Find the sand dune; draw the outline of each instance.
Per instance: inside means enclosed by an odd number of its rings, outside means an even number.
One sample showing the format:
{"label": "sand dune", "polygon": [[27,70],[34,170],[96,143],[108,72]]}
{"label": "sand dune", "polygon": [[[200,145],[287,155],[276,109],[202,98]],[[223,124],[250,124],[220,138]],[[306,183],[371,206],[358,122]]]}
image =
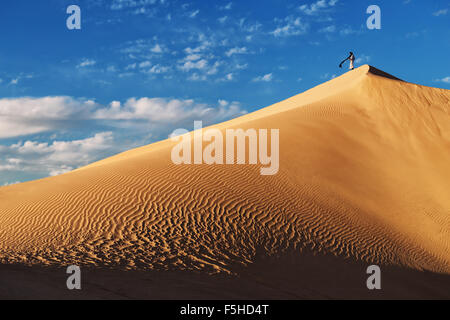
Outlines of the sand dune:
{"label": "sand dune", "polygon": [[[299,293],[290,297],[365,297],[364,267],[373,262],[389,270],[393,283],[404,275],[404,281],[392,286],[389,296],[402,297],[415,285],[418,293],[448,297],[450,262],[450,91],[408,83],[366,65],[294,97],[248,115],[214,126],[222,131],[228,128],[280,128],[280,169],[276,176],[260,176],[259,165],[174,165],[169,155],[175,142],[168,140],[130,151],[60,176],[0,188],[0,260],[3,265],[23,265],[53,268],[76,264],[96,269],[135,270],[130,272],[182,272],[182,279],[186,280],[186,272],[213,278],[213,274],[253,280],[273,289],[264,298],[280,297],[283,289]],[[327,282],[326,272],[355,282],[354,287],[361,285],[360,291],[354,294],[337,290],[336,283]],[[425,281],[430,274],[443,278],[438,281]]]}

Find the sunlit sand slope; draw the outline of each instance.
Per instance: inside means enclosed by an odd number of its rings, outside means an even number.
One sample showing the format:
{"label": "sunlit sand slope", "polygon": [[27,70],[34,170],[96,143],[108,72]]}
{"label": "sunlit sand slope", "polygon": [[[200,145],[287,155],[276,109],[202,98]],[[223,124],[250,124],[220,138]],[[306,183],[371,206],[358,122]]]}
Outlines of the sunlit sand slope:
{"label": "sunlit sand slope", "polygon": [[[160,270],[196,270],[205,273],[235,273],[261,257],[280,258],[287,255],[300,255],[305,251],[335,256],[357,261],[399,266],[408,269],[450,273],[450,91],[422,86],[402,81],[366,65],[292,98],[251,114],[214,126],[222,131],[228,128],[280,129],[280,169],[276,176],[261,176],[258,165],[176,165],[171,162],[171,149],[177,143],[168,140],[130,151],[63,175],[32,182],[0,188],[0,260],[4,263],[63,265],[74,264]],[[268,277],[277,270],[267,270]]]}

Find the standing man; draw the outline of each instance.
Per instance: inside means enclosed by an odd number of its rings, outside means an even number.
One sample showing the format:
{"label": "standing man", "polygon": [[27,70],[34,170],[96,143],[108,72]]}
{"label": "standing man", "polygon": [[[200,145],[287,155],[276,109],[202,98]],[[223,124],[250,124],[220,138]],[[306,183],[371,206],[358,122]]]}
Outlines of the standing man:
{"label": "standing man", "polygon": [[350,64],[349,69],[353,70],[354,69],[354,65],[355,57],[353,53],[354,52],[350,52],[348,57],[340,63],[339,67],[342,68],[342,66],[345,62],[345,61],[349,60],[350,62]]}

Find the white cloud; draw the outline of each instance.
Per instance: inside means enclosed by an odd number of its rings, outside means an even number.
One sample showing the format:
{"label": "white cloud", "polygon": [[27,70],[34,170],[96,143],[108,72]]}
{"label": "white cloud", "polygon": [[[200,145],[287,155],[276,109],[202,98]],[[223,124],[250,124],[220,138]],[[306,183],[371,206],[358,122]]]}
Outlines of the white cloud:
{"label": "white cloud", "polygon": [[[121,102],[114,101],[108,106],[103,106],[91,100],[79,100],[69,97],[61,96],[57,97],[31,98],[0,99],[0,139],[30,135],[61,130],[82,125],[87,121],[114,120],[146,120],[150,122],[156,122],[168,120],[174,122],[181,119],[186,119],[192,116],[200,117],[206,114],[210,119],[215,118],[209,113],[214,113],[215,108],[204,104],[196,103],[192,100],[184,100],[157,98],[128,99],[122,106]],[[166,67],[155,65],[147,72],[156,73],[164,73]],[[198,79],[191,80],[202,80],[205,75],[197,75]],[[33,145],[37,152],[41,146]]]}
{"label": "white cloud", "polygon": [[234,80],[235,78],[235,74],[233,73],[229,73],[227,74],[221,78],[220,78],[216,81],[221,82],[229,82]]}
{"label": "white cloud", "polygon": [[35,172],[40,172],[44,175],[58,175],[98,160],[99,154],[103,151],[114,149],[113,136],[112,132],[102,132],[96,134],[92,137],[84,139],[68,141],[54,141],[50,143],[33,141],[29,140],[8,146],[2,146],[2,154],[15,157],[4,160],[0,160],[0,171]]}
{"label": "white cloud", "polygon": [[146,72],[154,74],[158,74],[167,73],[170,69],[170,67],[162,66],[158,64],[153,66]]}
{"label": "white cloud", "polygon": [[332,25],[325,27],[319,30],[319,32],[324,33],[332,33],[336,31],[336,26]]}
{"label": "white cloud", "polygon": [[[8,83],[11,85],[16,85],[23,79],[30,79],[34,77],[32,74],[25,74],[21,73],[21,74],[14,78]],[[0,79],[0,83],[4,81]]]}
{"label": "white cloud", "polygon": [[[113,10],[121,10],[129,8],[143,7],[148,5],[152,5],[158,3],[158,0],[112,0],[111,2],[110,9]],[[163,1],[160,2],[163,3]]]}
{"label": "white cloud", "polygon": [[98,119],[123,120],[146,120],[150,122],[165,123],[183,122],[187,119],[202,119],[206,118],[220,120],[220,117],[216,119],[216,114],[242,114],[243,112],[237,103],[233,104],[228,111],[224,109],[220,110],[223,106],[221,105],[217,108],[213,108],[205,104],[196,103],[192,100],[171,100],[160,98],[143,98],[139,99],[131,98],[122,105],[120,102],[112,102],[109,107],[103,108],[99,110],[95,113],[94,117]]}
{"label": "white cloud", "polygon": [[82,68],[95,65],[96,63],[96,61],[91,59],[83,59],[77,66],[77,68]]}
{"label": "white cloud", "polygon": [[235,54],[244,54],[248,53],[248,49],[245,47],[235,47],[230,49],[224,54],[229,57]]}
{"label": "white cloud", "polygon": [[76,100],[70,97],[59,96],[55,97],[33,98],[8,98],[0,99],[0,117],[20,117],[20,118],[33,120],[38,119],[61,119],[74,116],[76,114],[82,114],[84,110],[88,110],[95,106],[95,102],[91,100]]}
{"label": "white cloud", "polygon": [[252,33],[257,32],[262,26],[263,25],[257,22],[255,24],[249,25],[244,28],[244,31]]}
{"label": "white cloud", "polygon": [[300,17],[295,18],[291,16],[288,17],[287,17],[282,21],[285,23],[279,26],[274,30],[270,33],[276,37],[283,37],[301,35],[307,33],[309,26],[306,22],[305,24]]}
{"label": "white cloud", "polygon": [[157,43],[157,37],[154,37],[150,39],[140,39],[126,42],[123,46],[119,51],[120,53],[125,54],[127,59],[131,59],[136,60],[142,62],[155,58],[161,58],[163,53],[169,51],[165,44],[161,43]]}
{"label": "white cloud", "polygon": [[131,77],[132,76],[136,74],[132,72],[126,72],[118,74],[118,77],[121,78]]}
{"label": "white cloud", "polygon": [[199,53],[203,51],[209,47],[210,45],[210,43],[208,42],[203,42],[201,45],[194,48],[188,47],[183,50],[188,54],[192,54]]}
{"label": "white cloud", "polygon": [[156,44],[156,45],[152,47],[150,51],[154,53],[161,53],[163,52],[163,48],[158,44]]}
{"label": "white cloud", "polygon": [[364,55],[366,54],[362,54],[354,61],[358,64],[364,63],[368,63],[370,60],[371,59],[370,56]]}
{"label": "white cloud", "polygon": [[232,8],[232,2],[227,3],[226,5],[219,7],[219,10],[231,10]]}
{"label": "white cloud", "polygon": [[109,72],[113,72],[114,73],[118,71],[116,67],[117,66],[112,65],[110,66],[108,66],[106,70]]}
{"label": "white cloud", "polygon": [[0,172],[3,171],[11,171],[15,169],[16,167],[13,165],[8,164],[4,165],[1,165],[0,163]]}
{"label": "white cloud", "polygon": [[193,69],[197,69],[201,70],[206,68],[208,64],[207,60],[203,59],[202,59],[195,62],[189,61],[187,61],[178,68],[186,72],[191,70]]}
{"label": "white cloud", "polygon": [[448,13],[448,9],[443,9],[439,10],[433,13],[434,16],[438,16],[445,15]]}
{"label": "white cloud", "polygon": [[437,79],[434,81],[438,82],[441,82],[450,84],[450,76],[446,76],[448,77],[445,77],[441,79]]}
{"label": "white cloud", "polygon": [[208,68],[206,74],[209,75],[214,75],[218,73],[218,69],[221,64],[221,62],[217,61],[212,65],[212,66]]}
{"label": "white cloud", "polygon": [[344,28],[339,31],[340,35],[345,36],[358,33],[358,31],[353,29],[350,27],[346,27]]}
{"label": "white cloud", "polygon": [[194,73],[188,77],[188,80],[191,81],[206,81],[207,79],[206,75],[202,75],[197,73]]}
{"label": "white cloud", "polygon": [[181,61],[194,61],[198,60],[202,58],[202,55],[198,54],[189,54]]}
{"label": "white cloud", "polygon": [[0,138],[4,138],[18,136],[34,134],[47,131],[58,128],[64,125],[62,120],[70,121],[85,118],[96,104],[90,100],[76,100],[69,97],[46,97],[42,98],[27,98],[5,99],[0,99]]}
{"label": "white cloud", "polygon": [[49,174],[51,175],[49,176],[55,176],[63,174],[74,170],[74,168],[70,166],[65,165],[61,165],[59,168],[55,168],[50,170]]}
{"label": "white cloud", "polygon": [[229,102],[225,100],[219,99],[218,102],[220,106],[224,107],[228,105],[229,103]]}
{"label": "white cloud", "polygon": [[319,13],[325,9],[335,6],[337,4],[338,0],[332,0],[328,1],[324,0],[319,0],[309,5],[308,4],[304,4],[299,7],[299,10],[304,13],[308,15],[315,15]]}
{"label": "white cloud", "polygon": [[274,74],[270,73],[268,74],[254,78],[252,81],[255,82],[268,82],[272,81],[273,77],[273,75]]}
{"label": "white cloud", "polygon": [[237,64],[236,67],[236,69],[240,70],[244,70],[248,68],[248,64],[244,64],[240,65],[242,64]]}
{"label": "white cloud", "polygon": [[[66,141],[54,141],[51,143],[41,143],[34,141],[27,141],[22,143],[18,143],[11,146],[11,149],[17,151],[18,155],[24,154],[28,155],[33,154],[51,154],[51,161],[61,161],[63,162],[69,159],[77,158],[77,159],[85,157],[84,154],[88,154],[92,151],[96,151],[108,148],[107,143],[112,141],[113,136],[112,132],[101,132],[92,137],[80,140]],[[20,160],[15,162],[20,164],[24,162],[24,160]]]}
{"label": "white cloud", "polygon": [[139,68],[144,68],[149,67],[151,66],[151,62],[149,61],[144,61],[139,64]]}
{"label": "white cloud", "polygon": [[200,11],[198,10],[196,10],[192,12],[189,16],[190,18],[194,18],[198,15]]}
{"label": "white cloud", "polygon": [[222,24],[226,22],[228,18],[228,16],[224,16],[218,19],[219,23],[223,23]]}
{"label": "white cloud", "polygon": [[[3,186],[8,186],[18,184],[20,183],[20,181],[17,181],[13,182],[7,182],[2,185]],[[1,165],[0,167],[1,168]],[[1,172],[1,169],[0,170]]]}
{"label": "white cloud", "polygon": [[230,81],[231,81],[235,78],[234,77],[233,73],[230,73],[225,76],[225,80]]}

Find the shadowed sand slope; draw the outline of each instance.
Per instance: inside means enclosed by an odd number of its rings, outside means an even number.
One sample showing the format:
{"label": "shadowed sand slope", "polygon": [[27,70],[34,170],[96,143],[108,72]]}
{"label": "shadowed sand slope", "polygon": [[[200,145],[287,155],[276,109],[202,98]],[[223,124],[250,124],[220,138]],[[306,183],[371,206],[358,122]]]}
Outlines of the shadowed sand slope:
{"label": "shadowed sand slope", "polygon": [[[427,292],[441,292],[436,285],[449,285],[450,257],[450,91],[408,83],[366,65],[294,97],[248,115],[214,126],[223,131],[228,128],[280,129],[280,169],[276,176],[260,176],[259,165],[176,165],[171,162],[171,150],[176,143],[168,140],[130,151],[63,175],[22,184],[0,188],[0,260],[4,264],[47,265],[51,268],[74,264],[95,268],[111,267],[139,272],[184,272],[191,272],[212,278],[222,275],[255,279],[281,291],[289,282],[306,286],[311,277],[321,277],[326,270],[341,270],[350,279],[352,270],[363,270],[368,263],[376,263],[408,278],[403,284],[415,281],[419,289],[432,282]],[[318,280],[320,293],[309,291],[288,297],[329,297],[350,296],[336,291],[333,284]],[[418,279],[431,272],[446,279],[433,282]],[[287,297],[269,291],[266,297]],[[406,285],[394,294],[409,292]]]}

